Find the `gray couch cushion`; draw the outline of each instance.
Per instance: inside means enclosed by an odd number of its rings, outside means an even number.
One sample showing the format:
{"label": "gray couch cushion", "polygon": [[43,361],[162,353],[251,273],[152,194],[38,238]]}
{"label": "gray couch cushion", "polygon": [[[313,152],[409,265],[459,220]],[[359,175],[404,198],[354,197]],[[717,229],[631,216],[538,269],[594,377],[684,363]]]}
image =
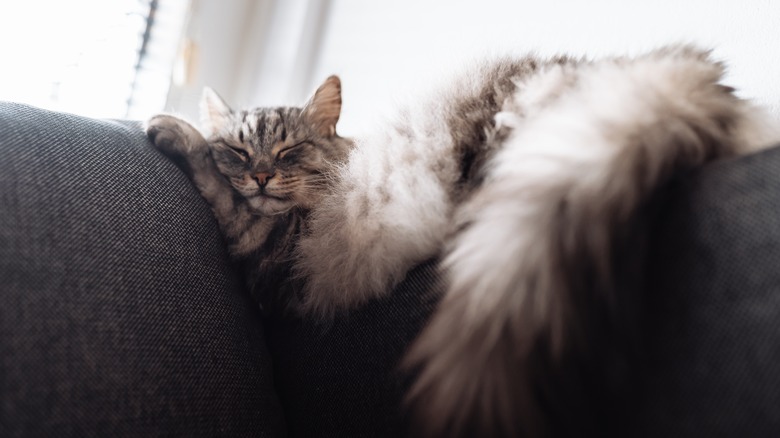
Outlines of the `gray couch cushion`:
{"label": "gray couch cushion", "polygon": [[633,415],[632,429],[635,436],[681,436],[780,437],[780,147],[756,154],[715,163],[672,186],[660,220],[655,224],[647,275],[648,289],[645,305],[645,332],[647,347],[644,357],[644,378],[627,410]]}
{"label": "gray couch cushion", "polygon": [[150,146],[138,124],[94,120],[0,102],[0,359],[0,436],[154,436],[170,434],[184,436],[276,436],[284,433],[281,410],[273,389],[271,366],[255,304],[249,301],[228,260],[211,211],[179,170]]}

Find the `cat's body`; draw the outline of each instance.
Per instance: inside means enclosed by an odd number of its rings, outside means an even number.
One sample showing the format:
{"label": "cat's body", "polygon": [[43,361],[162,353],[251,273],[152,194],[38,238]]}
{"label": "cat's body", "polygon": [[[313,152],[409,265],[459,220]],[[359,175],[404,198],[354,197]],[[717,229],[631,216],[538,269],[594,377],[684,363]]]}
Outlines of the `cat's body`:
{"label": "cat's body", "polygon": [[[151,119],[148,132],[158,147],[180,161],[214,210],[236,258],[248,262],[250,285],[261,302],[283,285],[282,299],[311,317],[328,318],[390,291],[416,263],[441,254],[446,291],[439,309],[406,359],[419,373],[410,393],[426,431],[437,435],[551,433],[546,416],[559,413],[548,383],[566,367],[557,365],[583,355],[618,327],[603,323],[625,298],[615,289],[615,261],[627,235],[637,232],[637,214],[657,188],[681,172],[718,158],[754,150],[780,138],[776,127],[760,112],[719,83],[724,69],[706,53],[686,46],[659,50],[640,57],[601,60],[509,58],[481,65],[427,100],[409,108],[373,137],[349,141],[334,134],[340,108],[340,92],[338,80],[330,77],[303,109],[287,109],[277,133],[258,135],[257,122],[276,110],[257,110],[254,116],[232,112],[208,93],[204,112],[212,135],[207,141],[187,123],[167,115]],[[310,145],[296,151],[307,182],[299,197],[272,191],[271,182],[283,186],[285,163],[269,159],[301,140]],[[252,148],[245,155],[225,147],[226,142],[237,148]]]}

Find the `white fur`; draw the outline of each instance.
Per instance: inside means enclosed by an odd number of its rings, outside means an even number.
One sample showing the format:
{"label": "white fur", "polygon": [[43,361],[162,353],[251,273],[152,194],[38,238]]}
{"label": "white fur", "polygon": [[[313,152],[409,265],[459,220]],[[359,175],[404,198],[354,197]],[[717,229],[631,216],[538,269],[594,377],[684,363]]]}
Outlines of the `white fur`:
{"label": "white fur", "polygon": [[[539,228],[550,222],[554,200],[548,197],[547,190],[563,194],[572,200],[596,198],[611,182],[613,161],[627,143],[620,136],[634,135],[662,125],[671,105],[678,114],[696,116],[704,109],[695,105],[701,88],[716,84],[723,72],[720,66],[694,56],[683,56],[673,50],[630,61],[625,60],[545,67],[529,77],[517,78],[518,91],[496,117],[497,125],[513,131],[491,166],[487,184],[500,187],[515,198],[480,206],[480,213],[469,216],[477,222],[466,235],[459,238],[446,264],[454,277],[469,277],[476,287],[472,295],[472,311],[477,315],[503,304],[488,294],[511,289],[516,276],[508,274],[507,264],[539,266],[544,261],[522,261],[550,256],[536,249],[538,239],[546,239],[547,233]],[[304,305],[307,312],[329,316],[388,292],[413,265],[440,252],[458,214],[449,190],[458,178],[450,131],[444,119],[451,95],[440,93],[408,112],[402,121],[414,136],[401,135],[390,127],[374,136],[357,140],[347,163],[337,172],[335,190],[314,212],[308,231],[300,240],[298,274],[307,277],[310,286]],[[754,110],[735,100],[735,104],[744,106],[742,137],[733,139],[733,152],[751,151],[780,137],[765,116],[747,115]],[[676,154],[661,149],[649,152],[651,175],[658,174]],[[449,86],[462,95],[481,87],[480,71]],[[643,194],[630,190],[623,194],[633,201]],[[645,181],[645,194],[660,181]],[[630,213],[634,203],[620,207]]]}
{"label": "white fur", "polygon": [[425,120],[413,126],[415,142],[393,130],[370,138],[358,139],[346,165],[339,169],[334,191],[314,212],[309,224],[309,232],[300,239],[298,271],[307,277],[311,288],[304,303],[307,311],[328,316],[388,292],[391,286],[402,279],[412,266],[436,254],[442,246],[449,227],[453,207],[447,188],[454,183],[456,164],[451,154],[452,142],[445,121],[421,112],[409,116],[409,120]]}
{"label": "white fur", "polygon": [[[409,363],[423,367],[411,394],[435,432],[463,423],[529,434],[538,433],[532,382],[508,373],[524,374],[534,342],[545,334],[554,361],[577,340],[578,332],[587,329],[588,309],[572,308],[571,298],[575,293],[608,302],[617,291],[612,288],[614,235],[630,226],[638,209],[656,189],[681,171],[718,158],[770,146],[780,139],[777,121],[725,91],[719,84],[723,68],[700,56],[689,56],[677,51],[664,51],[634,60],[603,61],[579,66],[574,69],[554,67],[518,83],[518,91],[499,115],[499,123],[514,129],[490,164],[488,178],[476,194],[456,212],[457,219],[468,226],[457,236],[443,264],[450,284],[441,306],[411,352]],[[596,292],[577,284],[576,271],[583,264],[594,272]],[[718,120],[734,121],[732,129],[723,129]],[[492,413],[480,410],[485,406],[496,406]]]}
{"label": "white fur", "polygon": [[[631,227],[639,208],[657,188],[682,171],[721,157],[758,150],[780,140],[778,123],[761,110],[736,97],[720,84],[723,66],[710,60],[707,53],[686,47],[659,50],[639,58],[550,64],[527,76],[514,78],[517,88],[496,115],[496,127],[510,132],[487,166],[486,181],[464,202],[455,202],[451,189],[459,177],[453,141],[445,119],[452,97],[479,89],[481,72],[454,83],[454,94],[440,94],[406,115],[405,124],[415,135],[401,135],[390,126],[385,133],[358,141],[346,165],[337,173],[335,190],[313,214],[309,232],[301,238],[298,271],[309,280],[304,310],[327,317],[390,291],[413,265],[442,251],[451,232],[463,228],[451,240],[443,265],[449,287],[436,313],[410,353],[409,363],[422,368],[411,393],[435,433],[468,423],[515,432],[539,427],[532,384],[508,370],[525,370],[533,344],[545,334],[552,357],[557,358],[577,340],[576,330],[587,329],[588,316],[572,304],[573,295],[594,292],[578,289],[579,269],[587,269],[598,291],[594,299],[610,301],[618,291],[612,288],[615,235]],[[484,406],[496,406],[493,413],[485,412]]]}

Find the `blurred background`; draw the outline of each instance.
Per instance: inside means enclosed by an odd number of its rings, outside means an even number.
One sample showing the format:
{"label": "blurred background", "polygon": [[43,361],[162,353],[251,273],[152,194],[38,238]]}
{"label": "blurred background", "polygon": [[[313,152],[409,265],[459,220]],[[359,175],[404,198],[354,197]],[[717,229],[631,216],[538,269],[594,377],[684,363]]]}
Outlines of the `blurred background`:
{"label": "blurred background", "polygon": [[347,135],[360,134],[399,103],[430,87],[439,78],[471,60],[497,54],[534,52],[541,55],[564,53],[590,55],[633,54],[673,42],[691,42],[715,48],[714,55],[730,64],[728,80],[745,97],[754,98],[780,114],[780,2],[769,0],[663,0],[643,1],[591,0],[71,0],[0,1],[0,98],[93,117],[144,119],[157,112],[170,111],[197,121],[197,103],[204,84],[212,87],[234,106],[301,105],[316,86],[331,73],[342,77],[344,104],[339,131]]}

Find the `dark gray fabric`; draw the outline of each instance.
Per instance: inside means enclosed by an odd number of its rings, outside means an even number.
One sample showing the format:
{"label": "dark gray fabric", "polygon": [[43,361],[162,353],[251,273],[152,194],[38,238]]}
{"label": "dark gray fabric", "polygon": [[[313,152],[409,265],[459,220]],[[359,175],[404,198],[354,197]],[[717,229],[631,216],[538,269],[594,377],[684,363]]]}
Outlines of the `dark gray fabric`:
{"label": "dark gray fabric", "polygon": [[389,297],[372,302],[327,325],[290,317],[267,318],[267,337],[275,365],[276,386],[284,407],[290,436],[300,437],[407,437],[409,425],[408,412],[404,409],[403,396],[410,381],[398,366],[404,352],[419,331],[435,305],[437,297],[433,285],[438,273],[432,260],[414,269]]}
{"label": "dark gray fabric", "polygon": [[138,124],[100,121],[40,110],[17,104],[0,103],[0,388],[0,436],[278,436],[284,433],[283,415],[273,390],[271,367],[256,306],[248,300],[226,258],[225,250],[208,207],[179,170],[149,146]]}
{"label": "dark gray fabric", "polygon": [[633,426],[634,435],[659,436],[780,437],[780,147],[757,154],[714,164],[672,187],[669,200],[653,233],[654,239],[648,273],[649,289],[646,300],[647,315],[645,325],[649,346],[645,353],[645,379],[630,410],[638,416]]}

